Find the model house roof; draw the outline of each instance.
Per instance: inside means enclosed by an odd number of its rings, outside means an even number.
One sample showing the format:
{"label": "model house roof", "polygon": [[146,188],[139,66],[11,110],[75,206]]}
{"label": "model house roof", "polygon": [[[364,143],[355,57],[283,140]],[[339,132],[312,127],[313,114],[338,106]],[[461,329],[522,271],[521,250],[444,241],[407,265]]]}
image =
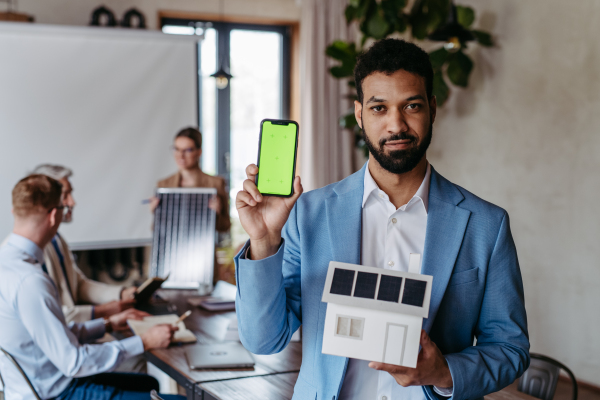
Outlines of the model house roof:
{"label": "model house roof", "polygon": [[329,266],[322,298],[323,302],[340,304],[348,306],[407,314],[427,318],[431,294],[432,276],[337,262],[331,261]]}

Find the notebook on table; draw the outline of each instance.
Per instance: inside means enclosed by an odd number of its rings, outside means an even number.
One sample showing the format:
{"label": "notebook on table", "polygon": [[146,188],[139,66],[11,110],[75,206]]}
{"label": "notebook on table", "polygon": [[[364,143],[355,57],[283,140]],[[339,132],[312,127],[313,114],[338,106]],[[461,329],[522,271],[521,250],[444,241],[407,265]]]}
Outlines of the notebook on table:
{"label": "notebook on table", "polygon": [[246,350],[240,343],[234,342],[229,343],[207,344],[197,345],[186,348],[185,353],[190,369],[222,369],[245,368],[253,367],[255,363],[251,353]]}
{"label": "notebook on table", "polygon": [[[163,324],[173,324],[180,318],[175,314],[167,314],[169,315],[152,316],[146,317],[142,320],[128,320],[127,322],[132,331],[137,335],[140,336],[153,326]],[[197,341],[197,339],[193,333],[185,327],[185,323],[183,321],[178,323],[179,330],[174,333],[172,340],[173,343],[193,343]]]}

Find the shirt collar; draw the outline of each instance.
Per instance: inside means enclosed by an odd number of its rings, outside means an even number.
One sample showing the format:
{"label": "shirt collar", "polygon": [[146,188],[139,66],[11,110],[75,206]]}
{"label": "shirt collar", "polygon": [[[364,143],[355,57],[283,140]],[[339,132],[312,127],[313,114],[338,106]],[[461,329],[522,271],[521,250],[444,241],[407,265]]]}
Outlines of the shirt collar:
{"label": "shirt collar", "polygon": [[[431,172],[431,165],[427,162],[426,174],[419,188],[413,197],[421,200],[425,209],[426,214],[428,211],[428,201],[430,184]],[[380,190],[369,171],[368,162],[365,170],[364,185],[364,189],[362,207],[364,208],[366,202],[372,193]]]}
{"label": "shirt collar", "polygon": [[19,235],[11,233],[8,239],[7,243],[20,250],[24,252],[38,261],[36,262],[43,263],[44,261],[44,255],[43,250],[39,248],[39,246],[29,239]]}

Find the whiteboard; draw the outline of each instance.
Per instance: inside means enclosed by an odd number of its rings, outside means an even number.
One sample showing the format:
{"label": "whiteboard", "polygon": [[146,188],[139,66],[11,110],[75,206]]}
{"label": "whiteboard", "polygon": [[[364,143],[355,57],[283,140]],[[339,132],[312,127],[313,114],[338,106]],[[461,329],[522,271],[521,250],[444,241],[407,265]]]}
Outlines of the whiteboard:
{"label": "whiteboard", "polygon": [[122,247],[149,244],[152,236],[150,211],[140,202],[153,194],[157,181],[175,172],[176,168],[169,149],[175,134],[184,127],[197,125],[197,83],[196,42],[193,38],[167,35],[157,32],[109,28],[72,27],[11,23],[0,23],[0,235],[4,237],[12,230],[11,191],[16,183],[40,163],[56,163],[70,168],[75,172],[71,179],[76,205],[71,223],[62,225],[59,231],[75,249]]}

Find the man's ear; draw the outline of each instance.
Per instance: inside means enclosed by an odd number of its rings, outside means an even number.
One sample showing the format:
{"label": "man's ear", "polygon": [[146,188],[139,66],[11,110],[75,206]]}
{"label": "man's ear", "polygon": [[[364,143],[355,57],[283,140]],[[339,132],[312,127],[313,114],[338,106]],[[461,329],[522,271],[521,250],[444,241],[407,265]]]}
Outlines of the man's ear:
{"label": "man's ear", "polygon": [[431,99],[429,100],[431,124],[433,124],[435,120],[437,109],[437,101],[436,96],[432,95]]}
{"label": "man's ear", "polygon": [[57,208],[53,208],[49,213],[48,215],[49,221],[50,226],[54,226],[56,222],[56,218],[58,210]]}
{"label": "man's ear", "polygon": [[356,120],[358,124],[358,125],[362,130],[362,105],[359,101],[355,100],[354,102],[355,108],[355,112],[354,110]]}

